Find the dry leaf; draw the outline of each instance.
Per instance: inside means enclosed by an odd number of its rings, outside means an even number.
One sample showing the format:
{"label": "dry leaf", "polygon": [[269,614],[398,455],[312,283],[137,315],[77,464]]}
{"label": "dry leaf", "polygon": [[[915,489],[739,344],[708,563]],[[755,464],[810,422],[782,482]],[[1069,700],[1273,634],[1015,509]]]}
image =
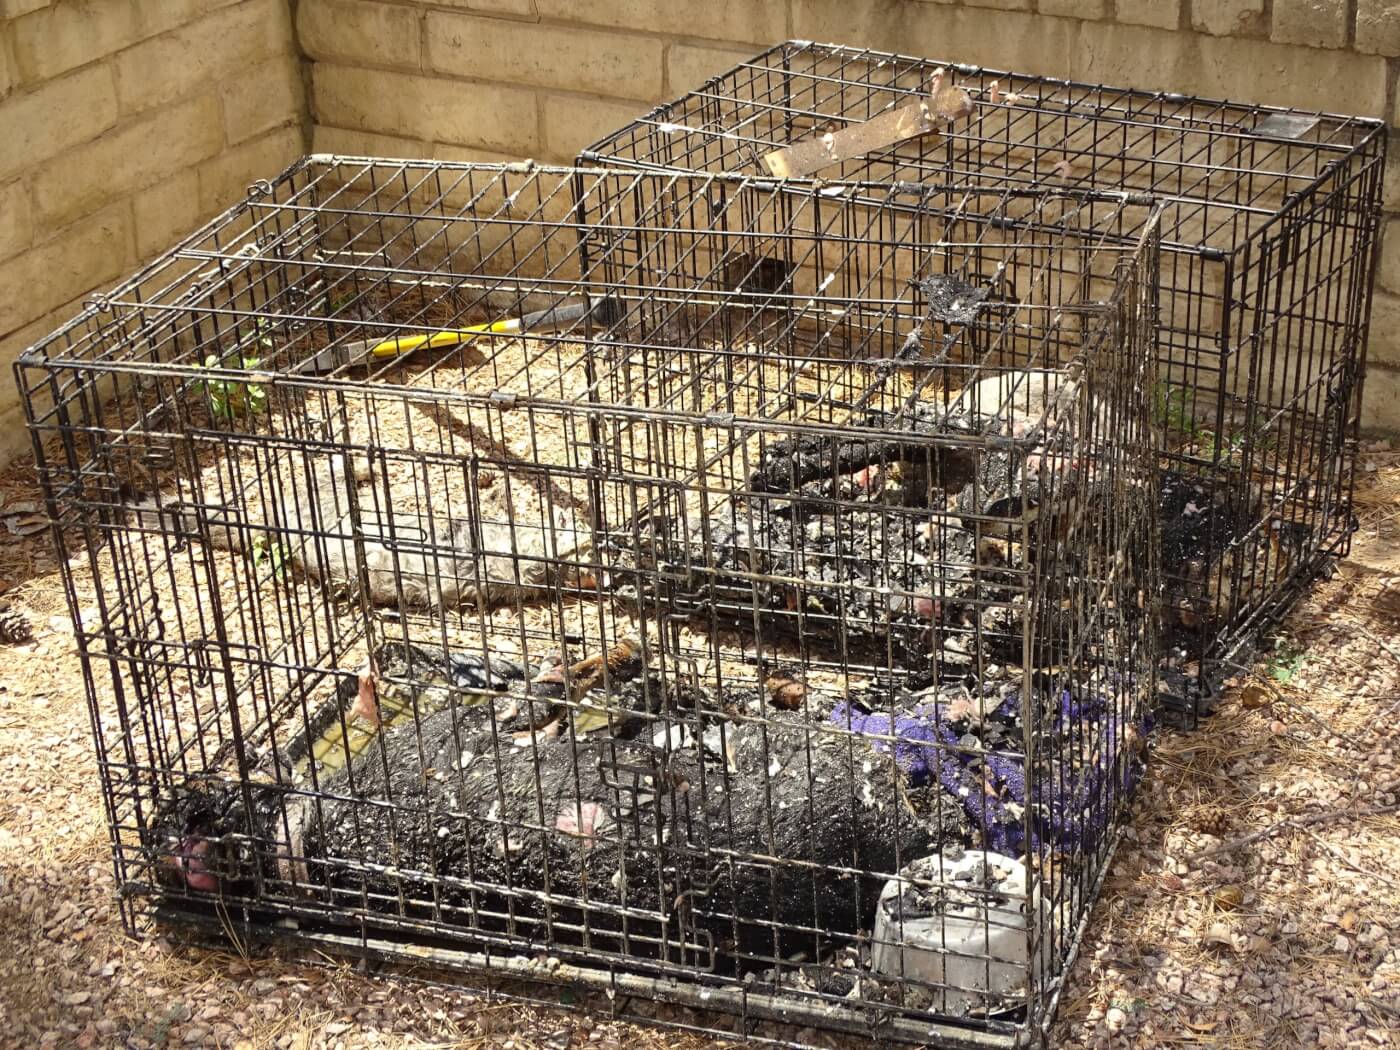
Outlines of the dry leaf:
{"label": "dry leaf", "polygon": [[797,710],[801,708],[806,697],[806,687],[804,683],[785,674],[775,674],[767,679],[765,684],[772,702],[777,707],[784,710]]}
{"label": "dry leaf", "polygon": [[588,702],[582,702],[575,712],[573,722],[573,728],[576,736],[582,736],[594,731],[608,728],[610,724],[610,715],[608,707]]}
{"label": "dry leaf", "polygon": [[1360,918],[1355,911],[1347,910],[1342,916],[1339,922],[1340,927],[1345,931],[1350,932],[1355,928]]}
{"label": "dry leaf", "polygon": [[1224,911],[1232,911],[1243,905],[1244,895],[1243,891],[1239,886],[1233,885],[1226,885],[1217,890],[1213,896],[1213,902],[1218,909]]}
{"label": "dry leaf", "polygon": [[357,672],[357,688],[356,701],[351,711],[352,716],[366,721],[378,729],[381,723],[377,700],[376,678],[371,667],[367,664]]}
{"label": "dry leaf", "polygon": [[1252,682],[1244,686],[1240,693],[1240,699],[1243,707],[1251,709],[1270,706],[1272,699],[1272,694],[1267,687],[1257,682]]}
{"label": "dry leaf", "polygon": [[47,517],[41,514],[18,514],[5,517],[5,526],[11,534],[22,537],[30,536],[38,533],[47,528],[49,523]]}

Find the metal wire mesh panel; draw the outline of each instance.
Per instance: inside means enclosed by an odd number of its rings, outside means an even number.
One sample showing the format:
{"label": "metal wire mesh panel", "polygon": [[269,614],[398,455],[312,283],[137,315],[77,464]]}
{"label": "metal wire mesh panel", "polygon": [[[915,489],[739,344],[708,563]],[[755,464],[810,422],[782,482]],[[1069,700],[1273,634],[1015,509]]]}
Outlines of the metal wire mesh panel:
{"label": "metal wire mesh panel", "polygon": [[[26,352],[16,367],[73,600],[101,612],[77,624],[124,908],[134,930],[152,915],[340,951],[608,993],[604,1008],[705,1030],[790,1039],[795,1026],[922,1042],[1010,1044],[1047,1025],[1141,763],[1157,664],[1156,457],[1149,383],[1159,253],[1151,204],[1119,194],[826,186],[801,194],[744,178],[311,157]],[[558,994],[510,984],[508,993],[558,1003]]]}
{"label": "metal wire mesh panel", "polygon": [[1349,546],[1354,450],[1381,194],[1385,138],[1383,122],[1082,84],[807,42],[779,45],[600,141],[582,154],[582,161],[639,168],[766,173],[762,157],[780,147],[858,123],[927,95],[940,68],[972,95],[972,115],[947,130],[819,170],[821,178],[1036,187],[1085,187],[1150,193],[1163,202],[1159,340],[1152,394],[1167,475],[1160,496],[1169,591],[1168,640],[1198,655],[1224,655],[1283,607],[1297,585]]}

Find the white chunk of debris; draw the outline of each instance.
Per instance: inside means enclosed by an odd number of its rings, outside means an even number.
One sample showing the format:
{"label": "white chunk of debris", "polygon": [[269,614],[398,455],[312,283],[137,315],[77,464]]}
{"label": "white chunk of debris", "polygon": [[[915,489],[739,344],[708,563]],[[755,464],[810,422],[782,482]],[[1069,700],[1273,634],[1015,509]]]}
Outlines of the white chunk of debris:
{"label": "white chunk of debris", "polygon": [[946,1007],[950,1013],[965,1015],[988,1004],[987,995],[1014,996],[1033,968],[1038,976],[1043,967],[1043,955],[1032,968],[1028,963],[1027,916],[1045,911],[1038,894],[1030,893],[1027,869],[1016,860],[988,851],[970,850],[958,856],[934,855],[913,862],[885,885],[878,902],[871,960],[875,972],[948,987]]}

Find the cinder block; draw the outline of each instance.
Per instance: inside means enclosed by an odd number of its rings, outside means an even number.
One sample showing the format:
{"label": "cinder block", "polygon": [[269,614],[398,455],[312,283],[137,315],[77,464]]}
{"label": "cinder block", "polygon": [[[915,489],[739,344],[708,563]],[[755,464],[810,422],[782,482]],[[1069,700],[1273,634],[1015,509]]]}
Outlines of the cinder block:
{"label": "cinder block", "polygon": [[110,67],[97,65],[41,85],[27,94],[10,98],[0,110],[0,174],[0,179],[36,167],[79,144],[93,138],[116,122],[117,112]]}
{"label": "cinder block", "polygon": [[1080,27],[1098,24],[1038,16],[1028,12],[1006,11],[993,16],[985,10],[872,0],[851,0],[839,5],[823,0],[793,0],[794,32],[799,38],[843,43],[1017,71],[1063,76],[1079,45]]}
{"label": "cinder block", "polygon": [[1340,48],[1346,45],[1348,5],[1343,0],[1274,0],[1271,38],[1277,42],[1298,44],[1320,48]]}
{"label": "cinder block", "polygon": [[1367,350],[1368,366],[1379,364],[1400,370],[1400,296],[1377,288],[1372,297],[1369,339]]}
{"label": "cinder block", "polygon": [[1266,29],[1266,0],[1193,0],[1192,11],[1192,25],[1196,30],[1219,36],[1263,35]]}
{"label": "cinder block", "polygon": [[16,180],[0,187],[0,259],[4,259],[30,247],[32,240],[31,206],[28,192],[22,180]]}
{"label": "cinder block", "polygon": [[489,163],[513,163],[528,159],[517,155],[506,154],[470,147],[465,147],[443,142],[433,144],[431,156],[436,159],[458,162]]}
{"label": "cinder block", "polygon": [[[953,49],[946,39],[931,49],[929,45],[947,32],[957,15],[958,9],[904,3],[900,0],[851,0],[843,4],[833,4],[825,0],[791,0],[793,16],[793,36],[802,39],[918,54],[934,58],[946,58]],[[988,17],[983,13],[979,18],[985,33]]]}
{"label": "cinder block", "polygon": [[16,61],[22,80],[27,83],[36,83],[116,52],[138,40],[140,31],[134,7],[127,3],[115,3],[110,0],[69,0],[20,19],[13,24],[13,38]]}
{"label": "cinder block", "polygon": [[7,97],[14,85],[15,74],[8,56],[8,51],[3,45],[3,40],[0,40],[0,101]]}
{"label": "cinder block", "polygon": [[1143,89],[1184,90],[1210,97],[1378,116],[1385,112],[1386,72],[1384,59],[1345,51],[1282,46],[1261,40],[1170,32],[1109,22],[1082,22],[1079,46],[1073,50],[1069,76],[1098,83],[1131,83]]}
{"label": "cinder block", "polygon": [[124,48],[156,36],[210,12],[241,0],[64,0],[14,22],[13,35],[17,66],[25,82],[34,83],[115,53]]}
{"label": "cinder block", "polygon": [[31,185],[36,217],[44,230],[56,229],[136,189],[151,184],[169,172],[219,153],[224,144],[217,101],[211,93],[170,107],[123,126],[97,140],[67,153],[61,164],[48,165],[31,173]]}
{"label": "cinder block", "polygon": [[1038,11],[1043,14],[1093,20],[1107,17],[1109,13],[1110,0],[1039,0]]}
{"label": "cinder block", "polygon": [[1144,25],[1160,28],[1175,29],[1180,25],[1180,0],[1116,0],[1116,18],[1122,22]]}
{"label": "cinder block", "polygon": [[197,166],[200,214],[213,217],[245,197],[249,186],[257,180],[273,178],[304,152],[304,141],[299,126],[275,131],[223,152]]}
{"label": "cinder block", "polygon": [[40,10],[49,6],[54,0],[0,0],[0,13],[9,18],[15,18],[28,13]]}
{"label": "cinder block", "polygon": [[83,223],[68,227],[47,241],[0,263],[0,334],[8,334],[50,311],[54,304],[67,302],[121,276],[130,263],[129,205],[122,202],[85,218]]}
{"label": "cinder block", "polygon": [[170,30],[218,9],[242,2],[244,0],[133,0],[141,30],[141,38],[145,39]]}
{"label": "cinder block", "polygon": [[424,141],[327,126],[317,125],[313,128],[312,152],[359,156],[417,159],[431,155],[431,147]]}
{"label": "cinder block", "polygon": [[577,96],[545,95],[543,101],[545,155],[536,159],[562,163],[572,161],[581,149],[638,118],[650,108],[643,104],[591,99]]}
{"label": "cinder block", "polygon": [[[82,311],[84,300],[92,289],[88,289],[84,294],[77,296],[54,309],[49,310],[37,319],[14,331],[0,337],[0,367],[9,368],[23,351],[41,340]],[[12,384],[9,390],[0,392],[0,420],[7,422],[17,420],[14,424],[23,429],[24,423],[17,390]],[[4,444],[7,435],[0,434],[0,450],[9,446]],[[4,461],[3,451],[0,451],[0,463]]]}
{"label": "cinder block", "polygon": [[[767,46],[787,39],[786,5],[776,0],[708,0],[679,6],[670,0],[534,0],[541,19],[639,30],[683,32],[687,36],[715,40],[750,42]],[[841,8],[846,5],[823,0],[830,7]],[[881,0],[892,7],[890,0]]]}
{"label": "cinder block", "polygon": [[753,57],[752,50],[719,49],[681,44],[672,44],[667,58],[668,82],[665,95],[671,97],[696,89],[711,77],[733,68],[739,63]]}
{"label": "cinder block", "polygon": [[1400,56],[1400,3],[1395,0],[1357,0],[1355,46],[1360,51],[1391,56]]}
{"label": "cinder block", "polygon": [[1400,211],[1400,134],[1393,130],[1389,132],[1383,181],[1383,207],[1386,211],[1395,212]]}
{"label": "cinder block", "polygon": [[187,25],[126,50],[117,57],[118,95],[123,112],[134,112],[192,95],[230,74],[254,66],[278,54],[292,54],[294,49],[287,7],[281,0],[253,0],[216,12]]}
{"label": "cinder block", "polygon": [[432,141],[444,141],[533,156],[539,146],[534,94],[529,90],[492,84],[466,83],[439,77],[375,71],[318,63],[313,68],[313,113],[318,124]]}
{"label": "cinder block", "polygon": [[315,60],[417,71],[422,69],[422,15],[418,5],[402,6],[363,0],[302,0],[297,10],[297,34],[303,51]]}
{"label": "cinder block", "polygon": [[430,12],[427,17],[428,67],[446,74],[654,101],[662,90],[662,63],[663,41],[658,37],[535,24],[444,13]]}
{"label": "cinder block", "polygon": [[293,56],[283,54],[244,73],[236,74],[222,85],[220,89],[226,138],[230,144],[240,143],[270,129],[300,118],[305,109],[305,93],[300,62]]}
{"label": "cinder block", "polygon": [[198,177],[194,166],[164,178],[157,184],[137,193],[133,198],[133,214],[137,253],[143,262],[166,250],[197,228],[203,215],[200,205]]}
{"label": "cinder block", "polygon": [[[24,413],[18,402],[18,392],[7,391],[0,405],[0,463],[6,463],[21,457],[32,458],[33,448]],[[28,343],[15,340],[12,347],[10,340],[0,340],[0,361],[12,362]]]}
{"label": "cinder block", "polygon": [[1389,366],[1372,361],[1368,363],[1363,389],[1361,409],[1361,423],[1363,430],[1372,433],[1400,433],[1400,368]]}
{"label": "cinder block", "polygon": [[436,0],[437,6],[465,10],[489,16],[504,16],[535,20],[539,17],[534,0]]}
{"label": "cinder block", "polygon": [[1400,293],[1400,218],[1390,218],[1384,223],[1381,247],[1381,256],[1377,282],[1380,287],[1394,293]]}

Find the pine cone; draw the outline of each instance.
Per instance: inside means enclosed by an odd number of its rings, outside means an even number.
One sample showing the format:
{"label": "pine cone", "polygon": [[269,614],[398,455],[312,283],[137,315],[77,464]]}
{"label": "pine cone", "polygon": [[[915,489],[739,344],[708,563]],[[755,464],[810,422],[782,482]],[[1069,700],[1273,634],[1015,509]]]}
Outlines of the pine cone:
{"label": "pine cone", "polygon": [[10,607],[0,608],[0,643],[7,644],[19,644],[32,640],[33,634],[32,627],[27,618],[20,610]]}

